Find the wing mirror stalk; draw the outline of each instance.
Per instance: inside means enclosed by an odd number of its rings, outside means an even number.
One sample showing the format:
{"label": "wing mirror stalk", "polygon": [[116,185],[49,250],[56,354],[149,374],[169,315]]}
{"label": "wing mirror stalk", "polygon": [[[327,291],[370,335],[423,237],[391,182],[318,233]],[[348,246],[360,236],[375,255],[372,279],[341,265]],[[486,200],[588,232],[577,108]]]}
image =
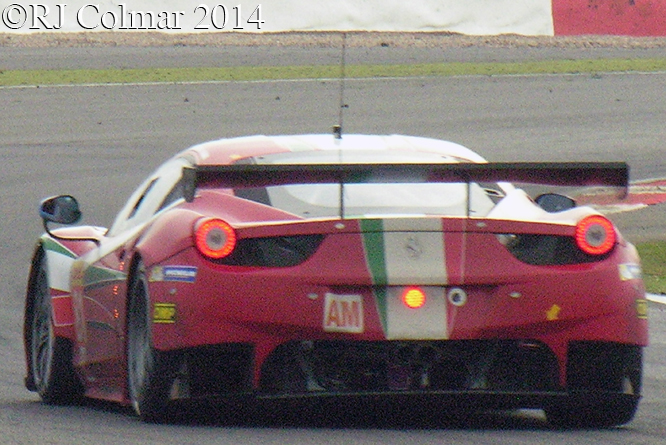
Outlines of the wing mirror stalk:
{"label": "wing mirror stalk", "polygon": [[58,195],[42,200],[39,207],[39,214],[42,219],[44,228],[48,235],[56,239],[71,241],[91,241],[99,245],[99,239],[87,237],[82,238],[76,237],[63,237],[51,232],[48,226],[49,222],[66,225],[70,225],[79,221],[82,215],[77,201],[72,195]]}

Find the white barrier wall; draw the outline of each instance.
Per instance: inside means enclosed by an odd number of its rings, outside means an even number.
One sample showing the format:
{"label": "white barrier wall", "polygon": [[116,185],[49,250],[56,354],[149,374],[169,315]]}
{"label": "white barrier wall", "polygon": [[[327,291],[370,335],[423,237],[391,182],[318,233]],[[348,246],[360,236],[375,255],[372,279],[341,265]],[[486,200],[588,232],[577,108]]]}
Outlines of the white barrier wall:
{"label": "white barrier wall", "polygon": [[220,1],[144,0],[113,1],[109,0],[66,0],[24,1],[0,0],[0,32],[8,33],[116,31],[148,30],[184,33],[226,31],[260,32],[357,30],[362,31],[446,31],[474,35],[519,34],[528,35],[554,35],[551,0],[419,0],[413,3],[402,0],[278,0],[258,1],[236,0],[226,3]]}

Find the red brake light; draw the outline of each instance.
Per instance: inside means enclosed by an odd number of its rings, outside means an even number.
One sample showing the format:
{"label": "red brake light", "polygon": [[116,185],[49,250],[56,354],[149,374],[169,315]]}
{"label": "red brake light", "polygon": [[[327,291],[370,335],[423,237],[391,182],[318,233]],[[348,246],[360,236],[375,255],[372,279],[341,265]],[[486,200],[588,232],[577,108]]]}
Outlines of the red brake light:
{"label": "red brake light", "polygon": [[577,224],[575,235],[576,243],[583,252],[593,255],[602,255],[611,251],[616,242],[616,234],[615,229],[611,221],[600,215],[592,215],[583,219]]}
{"label": "red brake light", "polygon": [[223,258],[232,253],[236,245],[237,240],[235,230],[226,222],[220,219],[208,219],[195,226],[194,234],[196,248],[205,256],[215,259]]}
{"label": "red brake light", "polygon": [[417,288],[409,288],[405,290],[402,296],[402,300],[405,305],[410,308],[415,309],[421,308],[425,304],[426,298],[425,293],[421,290]]}

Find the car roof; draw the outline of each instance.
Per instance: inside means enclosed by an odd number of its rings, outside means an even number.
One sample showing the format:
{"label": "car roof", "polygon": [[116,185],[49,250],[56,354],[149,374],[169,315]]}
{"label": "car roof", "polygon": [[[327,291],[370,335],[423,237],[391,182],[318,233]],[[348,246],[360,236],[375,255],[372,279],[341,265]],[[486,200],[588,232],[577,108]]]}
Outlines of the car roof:
{"label": "car roof", "polygon": [[333,150],[353,151],[392,150],[404,152],[417,152],[437,154],[444,157],[446,162],[470,162],[481,163],[486,162],[484,158],[466,147],[452,142],[430,138],[399,135],[372,135],[348,134],[337,140],[332,134],[307,134],[305,135],[251,136],[223,139],[207,142],[193,146],[180,153],[177,157],[187,157],[193,164],[203,166],[232,164],[240,160],[258,156],[281,153],[310,151]]}

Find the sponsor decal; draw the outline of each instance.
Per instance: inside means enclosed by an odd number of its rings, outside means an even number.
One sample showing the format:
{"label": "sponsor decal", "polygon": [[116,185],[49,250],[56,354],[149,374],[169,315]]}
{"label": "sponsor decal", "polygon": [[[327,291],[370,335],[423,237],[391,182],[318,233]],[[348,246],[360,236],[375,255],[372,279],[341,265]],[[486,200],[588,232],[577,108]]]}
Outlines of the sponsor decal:
{"label": "sponsor decal", "polygon": [[325,298],[323,325],[324,331],[329,332],[362,333],[364,330],[364,320],[363,301],[361,295],[342,295],[326,293]]}
{"label": "sponsor decal", "polygon": [[155,303],[153,313],[153,322],[156,323],[167,324],[171,324],[176,322],[176,305],[171,303]]}
{"label": "sponsor decal", "polygon": [[152,282],[160,282],[164,281],[173,282],[194,282],[197,274],[197,267],[191,266],[156,266],[152,268],[149,280]]}
{"label": "sponsor decal", "polygon": [[548,321],[555,321],[559,319],[559,316],[562,308],[559,305],[555,304],[546,312],[546,317]]}
{"label": "sponsor decal", "polygon": [[630,264],[619,264],[618,266],[620,278],[622,281],[626,281],[636,279],[642,279],[642,273],[641,266],[637,264],[633,264],[629,263]]}
{"label": "sponsor decal", "polygon": [[637,317],[640,319],[647,319],[648,317],[648,300],[646,299],[637,299],[636,302],[636,309]]}

